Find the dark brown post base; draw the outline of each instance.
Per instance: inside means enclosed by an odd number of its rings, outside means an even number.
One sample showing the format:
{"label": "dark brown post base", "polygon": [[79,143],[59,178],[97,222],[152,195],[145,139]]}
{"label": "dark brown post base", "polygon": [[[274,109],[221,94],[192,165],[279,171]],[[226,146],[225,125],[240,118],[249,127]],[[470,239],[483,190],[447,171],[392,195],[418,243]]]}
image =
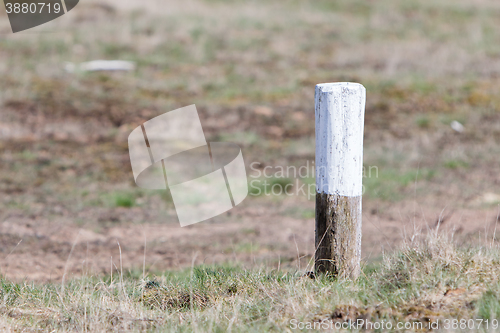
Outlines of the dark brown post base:
{"label": "dark brown post base", "polygon": [[356,279],[360,273],[361,243],[361,196],[357,197],[349,197],[323,193],[316,193],[316,238],[315,269],[316,273],[322,273],[334,276],[338,278],[345,278]]}

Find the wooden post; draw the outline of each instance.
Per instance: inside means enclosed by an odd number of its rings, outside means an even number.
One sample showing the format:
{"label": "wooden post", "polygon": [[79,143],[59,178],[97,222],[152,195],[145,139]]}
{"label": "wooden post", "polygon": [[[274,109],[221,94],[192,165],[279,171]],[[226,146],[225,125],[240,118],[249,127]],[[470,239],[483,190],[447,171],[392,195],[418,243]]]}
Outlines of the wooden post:
{"label": "wooden post", "polygon": [[316,85],[315,94],[316,146],[316,192],[315,269],[317,273],[325,273],[341,278],[347,278],[356,279],[360,273],[361,244],[363,143],[364,117],[366,94],[366,90],[360,83],[326,83]]}

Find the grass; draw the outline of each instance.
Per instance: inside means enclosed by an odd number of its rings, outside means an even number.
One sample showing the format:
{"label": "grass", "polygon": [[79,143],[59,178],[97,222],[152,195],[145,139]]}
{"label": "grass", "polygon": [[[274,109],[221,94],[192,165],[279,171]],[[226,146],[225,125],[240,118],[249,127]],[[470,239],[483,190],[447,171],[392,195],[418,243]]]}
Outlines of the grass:
{"label": "grass", "polygon": [[383,262],[364,267],[362,275],[355,281],[339,280],[326,276],[318,276],[313,279],[303,275],[304,271],[287,271],[265,268],[245,269],[239,265],[197,266],[190,269],[143,275],[139,272],[122,272],[118,267],[111,275],[101,278],[89,276],[71,280],[64,285],[48,284],[16,283],[2,279],[0,283],[0,318],[4,329],[14,328],[28,330],[38,328],[47,331],[107,331],[111,330],[146,331],[158,330],[176,332],[254,332],[281,331],[292,328],[294,323],[335,322],[339,323],[360,318],[374,322],[379,321],[391,322],[395,326],[398,322],[409,323],[415,327],[451,318],[470,319],[497,319],[500,309],[498,304],[500,251],[497,246],[459,248],[450,238],[432,233],[421,240],[408,241],[399,251],[385,256]]}
{"label": "grass", "polygon": [[254,196],[267,195],[265,196],[274,195],[287,195],[287,193],[292,193],[293,187],[296,182],[293,179],[285,177],[277,177],[273,176],[268,178],[255,178],[250,180],[249,185],[249,195]]}
{"label": "grass", "polygon": [[[138,125],[166,111],[196,102],[208,141],[230,141],[241,145],[247,165],[258,161],[264,166],[301,165],[314,160],[314,85],[321,82],[350,81],[362,82],[368,90],[365,129],[365,164],[377,169],[365,168],[364,211],[386,211],[379,219],[393,226],[417,200],[426,199],[423,210],[459,210],[478,193],[489,193],[488,205],[497,205],[500,107],[498,71],[500,62],[499,7],[495,0],[472,4],[464,0],[379,0],[285,0],[281,1],[195,0],[188,7],[169,1],[165,11],[151,10],[145,2],[138,11],[122,10],[122,2],[110,0],[110,7],[81,2],[70,15],[24,34],[9,34],[5,13],[0,9],[0,185],[2,224],[14,245],[4,245],[0,250],[7,254],[28,229],[23,222],[37,225],[36,240],[24,253],[60,254],[66,261],[67,238],[73,228],[94,228],[109,239],[116,236],[105,231],[131,224],[178,223],[169,192],[138,190],[133,182],[126,135]],[[496,318],[500,315],[497,247],[458,247],[447,239],[432,238],[409,244],[395,254],[386,254],[384,262],[367,264],[357,282],[339,281],[325,277],[303,278],[304,271],[285,269],[284,256],[280,270],[271,265],[250,269],[250,265],[196,266],[187,270],[158,272],[144,276],[141,271],[114,270],[108,277],[85,275],[59,284],[38,284],[1,280],[0,309],[0,331],[145,331],[199,332],[216,331],[256,332],[289,330],[292,318],[312,323],[329,318],[337,322],[360,317],[368,319],[425,323],[442,318]],[[315,218],[311,202],[296,200],[282,194],[285,188],[295,195],[303,183],[307,191],[314,187],[313,177],[275,177],[257,179],[246,205],[225,221],[238,222],[246,229],[234,229],[235,244],[227,252],[252,255],[259,251],[273,254],[287,242],[277,239],[273,245],[251,239],[267,232],[247,225],[250,220],[270,224],[285,219],[299,223]],[[88,61],[96,59],[135,60],[138,69],[130,73],[65,73],[63,63]],[[194,238],[196,243],[179,243],[179,252],[218,247]],[[159,251],[154,260],[168,261],[164,243],[151,241],[147,246]],[[108,254],[108,245],[94,238],[96,259]],[[449,128],[454,119],[465,125],[466,131],[460,134]],[[69,227],[62,239],[55,239],[51,233],[62,225]],[[249,215],[251,205],[259,205],[263,215]],[[129,263],[140,268],[142,257],[138,256]],[[44,275],[59,262],[48,262]],[[33,270],[29,264],[17,277]]]}
{"label": "grass", "polygon": [[[285,153],[290,160],[305,153],[312,155],[313,144],[299,145],[314,136],[311,90],[317,82],[349,80],[362,82],[370,92],[366,115],[366,133],[376,139],[383,132],[393,135],[389,140],[365,140],[366,156],[380,144],[406,154],[414,139],[423,133],[446,133],[450,122],[457,119],[475,129],[475,140],[495,138],[484,124],[494,124],[497,118],[485,121],[488,112],[494,117],[499,104],[496,78],[483,74],[495,65],[494,51],[490,50],[497,38],[493,32],[498,30],[494,3],[486,2],[478,7],[443,0],[433,3],[423,1],[397,2],[387,0],[371,3],[341,1],[334,4],[324,1],[242,2],[244,1],[197,1],[204,10],[194,11],[181,6],[173,8],[168,13],[143,11],[121,12],[120,7],[104,9],[94,4],[80,4],[74,21],[56,20],[45,27],[60,31],[57,38],[50,34],[5,35],[0,41],[1,54],[0,101],[7,113],[35,113],[50,121],[73,121],[79,124],[94,121],[104,128],[102,133],[85,139],[86,129],[52,134],[56,142],[45,150],[53,151],[70,142],[92,142],[75,160],[99,160],[83,169],[77,161],[73,167],[91,173],[93,180],[117,183],[130,175],[129,165],[106,155],[118,148],[120,154],[127,154],[126,140],[127,126],[132,127],[167,110],[193,103],[197,104],[203,120],[217,118],[217,124],[205,127],[208,139],[236,142],[245,149],[245,158],[272,164],[278,155]],[[138,63],[134,73],[64,73],[64,61],[79,62],[99,58],[133,60]],[[34,166],[33,156],[19,156],[20,161],[47,171],[35,180],[23,177],[27,183],[47,181],[47,174],[56,175],[57,163]],[[269,116],[252,114],[261,104],[272,110]],[[393,141],[402,139],[408,145],[393,147]],[[441,163],[436,163],[428,168],[451,168]],[[448,139],[439,145],[453,146],[454,140]],[[89,19],[88,13],[96,12],[96,19]],[[96,145],[103,148],[96,154]]]}
{"label": "grass", "polygon": [[468,168],[469,166],[468,162],[467,162],[460,160],[447,160],[449,161],[445,161],[444,166],[449,169],[453,169]]}
{"label": "grass", "polygon": [[377,198],[386,201],[397,201],[404,198],[405,194],[413,193],[417,185],[420,188],[435,177],[436,173],[435,169],[419,169],[403,171],[395,169],[383,167],[379,167],[377,172],[363,178],[364,195],[369,198]]}
{"label": "grass", "polygon": [[134,206],[135,202],[135,201],[134,197],[130,194],[120,193],[118,193],[114,195],[114,205],[117,207],[130,207]]}

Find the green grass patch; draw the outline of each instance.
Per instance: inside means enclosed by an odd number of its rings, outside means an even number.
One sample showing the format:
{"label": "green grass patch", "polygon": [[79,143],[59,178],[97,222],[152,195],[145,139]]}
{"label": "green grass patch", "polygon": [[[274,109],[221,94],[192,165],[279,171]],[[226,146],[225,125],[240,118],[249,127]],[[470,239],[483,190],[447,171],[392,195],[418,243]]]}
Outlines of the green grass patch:
{"label": "green grass patch", "polygon": [[423,116],[417,117],[416,122],[417,126],[421,128],[429,128],[431,124],[431,121],[429,117],[425,115],[426,116]]}
{"label": "green grass patch", "polygon": [[251,196],[272,195],[285,195],[288,193],[294,194],[293,189],[294,183],[293,179],[284,177],[272,177],[268,178],[251,179],[249,183],[249,193]]}
{"label": "green grass patch", "polygon": [[487,320],[491,320],[500,318],[500,301],[499,303],[500,296],[500,292],[499,285],[500,284],[496,283],[487,290],[482,296],[479,300],[477,305],[478,313],[478,317]]}
{"label": "green grass patch", "polygon": [[457,169],[465,169],[469,168],[469,163],[465,161],[461,160],[449,160],[445,162],[444,163],[444,167],[454,170]]}
{"label": "green grass patch", "polygon": [[292,217],[302,219],[313,219],[315,216],[315,210],[312,208],[295,207],[291,207],[285,210],[285,214]]}
{"label": "green grass patch", "polygon": [[396,201],[404,197],[410,191],[414,189],[415,184],[432,180],[436,173],[434,169],[418,169],[406,171],[401,171],[389,168],[378,168],[377,175],[363,178],[364,194],[371,198],[377,198],[389,201]]}
{"label": "green grass patch", "polygon": [[107,206],[116,207],[124,207],[128,208],[132,207],[136,205],[136,198],[134,193],[123,191],[115,191],[105,195],[102,199],[105,203]]}

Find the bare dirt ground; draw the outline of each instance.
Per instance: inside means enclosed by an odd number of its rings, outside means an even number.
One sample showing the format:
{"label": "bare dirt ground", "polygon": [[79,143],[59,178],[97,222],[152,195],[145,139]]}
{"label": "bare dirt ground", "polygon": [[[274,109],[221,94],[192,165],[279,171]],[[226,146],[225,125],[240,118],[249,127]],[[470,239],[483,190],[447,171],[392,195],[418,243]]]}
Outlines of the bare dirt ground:
{"label": "bare dirt ground", "polygon": [[[206,222],[182,228],[174,223],[140,224],[121,222],[116,225],[103,227],[96,231],[91,226],[71,224],[71,219],[61,217],[51,221],[10,214],[0,226],[3,250],[2,272],[7,278],[35,280],[41,282],[62,280],[63,275],[73,277],[85,274],[109,274],[113,271],[142,271],[143,265],[147,272],[155,273],[167,269],[177,269],[199,264],[243,263],[244,267],[255,267],[263,264],[270,267],[303,270],[311,269],[311,257],[314,252],[314,220],[293,218],[282,214],[284,207],[277,212],[270,209],[262,209],[258,202],[239,206],[228,215]],[[365,261],[379,260],[382,251],[393,251],[405,239],[437,231],[439,217],[445,217],[440,226],[441,232],[452,232],[461,243],[491,243],[495,232],[497,210],[492,209],[479,212],[475,210],[464,210],[448,215],[438,210],[428,210],[421,210],[404,222],[396,218],[397,210],[379,217],[376,213],[365,212],[363,218],[363,256]],[[112,212],[118,216],[141,215],[140,208],[117,208]]]}
{"label": "bare dirt ground", "polygon": [[[138,2],[81,3],[66,18],[40,29],[39,34],[6,34],[5,16],[0,16],[0,196],[0,273],[13,280],[57,281],[86,274],[108,274],[122,270],[134,274],[186,267],[197,264],[231,262],[250,267],[258,264],[307,271],[314,251],[314,199],[299,195],[250,195],[238,208],[209,221],[183,228],[179,227],[169,192],[143,191],[134,185],[127,149],[127,137],[131,130],[150,118],[182,106],[196,103],[208,140],[237,142],[242,148],[250,181],[269,165],[272,184],[310,184],[314,177],[277,176],[277,166],[310,166],[314,158],[314,85],[321,82],[352,81],[362,82],[368,90],[365,137],[365,167],[377,171],[366,175],[363,203],[363,259],[367,262],[380,260],[383,251],[392,251],[401,241],[430,232],[453,232],[458,243],[496,242],[500,197],[500,119],[498,91],[500,66],[498,26],[499,4],[486,0],[471,6],[464,2],[439,1],[434,4],[395,5],[390,1],[373,2],[343,1],[334,6],[324,1],[245,4],[234,1],[208,1],[179,2],[168,1],[163,14]],[[135,73],[65,73],[64,61],[78,62],[101,58],[134,60],[139,65]],[[454,119],[464,124],[465,130],[459,133],[449,126]]]}

